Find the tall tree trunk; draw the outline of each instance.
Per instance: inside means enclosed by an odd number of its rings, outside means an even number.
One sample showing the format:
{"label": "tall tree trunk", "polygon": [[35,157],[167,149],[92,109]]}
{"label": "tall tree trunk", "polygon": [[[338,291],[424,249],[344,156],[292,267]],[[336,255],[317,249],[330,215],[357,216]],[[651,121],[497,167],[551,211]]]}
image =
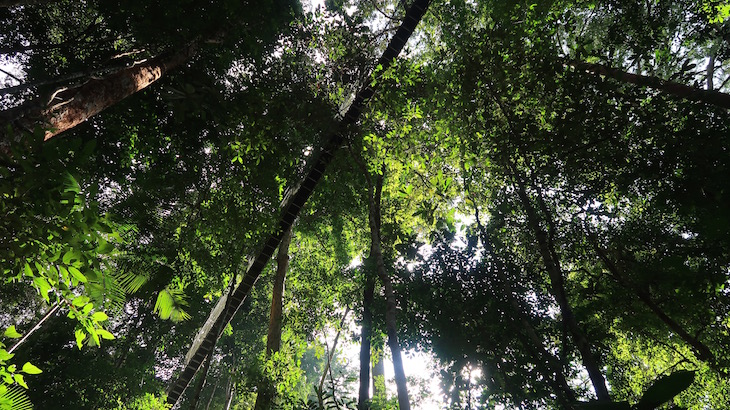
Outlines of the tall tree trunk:
{"label": "tall tree trunk", "polygon": [[195,392],[190,405],[190,410],[196,410],[202,392],[204,388],[206,383],[212,357],[212,354],[209,354],[206,358],[202,373],[200,376],[201,378],[195,390]]}
{"label": "tall tree trunk", "polygon": [[369,222],[371,241],[370,258],[374,258],[377,273],[384,287],[386,303],[386,312],[385,317],[388,345],[391,351],[397,390],[399,410],[410,410],[410,403],[408,395],[406,378],[403,366],[401,351],[397,334],[397,307],[392,283],[385,267],[380,242],[380,203],[384,171],[376,177],[375,185],[369,183]]}
{"label": "tall tree trunk", "polygon": [[[347,130],[358,121],[359,117],[381,82],[367,81],[365,86],[358,92],[354,100],[334,131],[326,137],[320,150],[310,157],[306,173],[302,179],[288,191],[280,206],[280,217],[278,227],[264,243],[261,249],[253,255],[240,284],[231,283],[231,289],[223,294],[193,341],[186,357],[183,370],[168,388],[168,403],[174,405],[185,390],[200,366],[203,359],[212,347],[218,335],[216,329],[223,329],[236,313],[244,301],[280,242],[283,234],[291,226],[325,172],[327,167],[343,143]],[[403,21],[375,66],[383,69],[377,72],[387,70],[400,53],[429,6],[431,0],[415,0],[406,13]],[[374,77],[375,73],[371,73],[370,79]]]}
{"label": "tall tree trunk", "polygon": [[[537,240],[539,251],[550,280],[551,291],[559,306],[563,321],[571,334],[590,378],[598,399],[608,401],[610,397],[606,383],[589,341],[578,324],[574,315],[565,290],[563,273],[555,249],[551,246],[552,238],[548,236],[540,225],[537,214],[527,194],[524,183],[517,173],[513,171],[513,176],[517,185],[518,195],[527,214],[527,222]],[[549,221],[547,225],[551,225],[553,221]],[[544,216],[549,219],[549,215]]]}
{"label": "tall tree trunk", "polygon": [[715,63],[715,55],[711,54],[708,59],[708,63],[706,69],[706,89],[710,91],[714,90],[714,85]]}
{"label": "tall tree trunk", "polygon": [[678,83],[662,79],[657,77],[631,73],[596,63],[590,63],[575,61],[567,61],[566,64],[576,69],[596,75],[608,77],[622,82],[629,83],[643,87],[652,88],[664,93],[669,94],[684,99],[692,101],[696,101],[728,109],[730,109],[730,94],[725,93],[714,90],[707,90]]}
{"label": "tall tree trunk", "polygon": [[519,324],[518,334],[526,333],[528,337],[521,336],[520,341],[534,359],[538,369],[549,383],[555,394],[558,401],[564,409],[574,409],[575,396],[566,379],[559,361],[555,356],[548,352],[532,324],[528,319],[524,309],[513,295],[517,294],[514,289],[513,280],[508,276],[505,266],[495,253],[485,227],[481,223],[478,209],[475,202],[475,219],[481,241],[487,255],[491,255],[495,262],[495,271],[497,275],[501,294],[507,298],[511,307],[517,316]]}
{"label": "tall tree trunk", "polygon": [[[283,315],[283,295],[285,279],[289,261],[289,256],[288,251],[292,236],[292,227],[290,227],[283,236],[278,250],[277,259],[277,268],[275,276],[270,313],[270,319],[267,337],[266,354],[267,360],[280,350]],[[259,385],[258,392],[254,408],[256,410],[270,410],[275,394],[275,387],[269,379],[265,377]]]}
{"label": "tall tree trunk", "polygon": [[366,280],[365,287],[363,291],[363,308],[361,330],[359,383],[358,406],[358,410],[366,410],[369,408],[370,396],[369,386],[370,382],[371,347],[372,329],[372,307],[374,296],[375,281],[371,267],[371,260],[366,262],[363,268],[366,276]]}
{"label": "tall tree trunk", "polygon": [[119,70],[100,79],[92,79],[77,87],[66,90],[59,90],[48,103],[32,103],[31,105],[0,112],[0,120],[9,122],[15,128],[10,135],[4,133],[2,145],[20,143],[23,136],[22,130],[31,131],[40,126],[44,131],[44,142],[61,133],[78,125],[107,108],[154,83],[171,70],[185,63],[199,51],[199,41],[194,41],[178,49],[167,52],[136,65]]}

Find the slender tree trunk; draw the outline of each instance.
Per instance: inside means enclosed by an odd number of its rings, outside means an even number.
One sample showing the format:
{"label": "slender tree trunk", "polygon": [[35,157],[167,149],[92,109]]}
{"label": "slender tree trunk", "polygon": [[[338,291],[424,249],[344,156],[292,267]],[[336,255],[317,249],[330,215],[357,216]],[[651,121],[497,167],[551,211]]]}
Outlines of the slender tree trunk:
{"label": "slender tree trunk", "polygon": [[384,375],[385,374],[384,351],[384,346],[379,336],[376,340],[378,345],[371,349],[373,353],[372,355],[372,372],[373,394],[373,402],[383,404],[387,399],[387,392]]}
{"label": "slender tree trunk", "polygon": [[208,400],[206,405],[205,410],[209,410],[214,397],[217,390],[218,385],[220,380],[220,378],[216,378],[216,382],[214,385],[213,390]]}
{"label": "slender tree trunk", "polygon": [[[292,236],[292,226],[283,236],[278,250],[277,259],[277,268],[274,283],[270,313],[270,319],[267,338],[266,355],[267,360],[280,350],[283,315],[283,295],[285,279],[289,261],[289,256],[288,251]],[[256,410],[270,410],[275,394],[275,385],[272,385],[272,381],[265,377],[259,385],[258,392],[254,408]]]}
{"label": "slender tree trunk", "polygon": [[195,390],[195,392],[190,405],[190,410],[196,410],[202,392],[204,388],[206,383],[211,361],[212,355],[213,354],[209,354],[205,361],[202,373],[200,376],[201,378]]}
{"label": "slender tree trunk", "polygon": [[395,297],[391,280],[385,268],[380,242],[380,201],[384,171],[376,178],[375,187],[370,183],[369,194],[369,223],[371,238],[371,244],[370,257],[375,260],[376,268],[379,277],[384,286],[386,302],[386,310],[385,319],[388,338],[388,344],[391,350],[398,398],[399,410],[410,410],[410,403],[408,395],[406,378],[403,365],[401,352],[397,334],[397,309]]}
{"label": "slender tree trunk", "polygon": [[337,332],[331,349],[326,353],[327,359],[324,370],[320,379],[318,390],[318,398],[321,408],[323,405],[323,400],[322,393],[324,388],[324,384],[327,374],[330,373],[331,375],[331,365],[336,349],[340,335],[345,323],[346,318],[350,310],[348,306],[340,322],[340,326]]}
{"label": "slender tree trunk", "polygon": [[366,277],[366,282],[363,294],[363,308],[361,330],[360,359],[358,410],[366,410],[369,408],[370,396],[369,386],[370,380],[371,346],[372,328],[372,307],[374,296],[375,279],[374,279],[370,261],[366,261],[365,266],[363,267]]}
{"label": "slender tree trunk", "polygon": [[581,355],[583,363],[589,375],[598,399],[608,401],[610,397],[603,374],[593,352],[590,343],[578,324],[568,300],[565,289],[563,273],[554,248],[550,246],[551,240],[540,225],[537,214],[531,203],[521,179],[515,171],[513,176],[517,184],[517,191],[527,215],[527,222],[537,240],[539,251],[548,274],[552,293],[558,304],[564,322],[573,337],[576,346]]}
{"label": "slender tree trunk", "polygon": [[[327,168],[344,141],[349,128],[356,123],[381,82],[366,81],[333,132],[326,137],[319,151],[311,156],[306,168],[306,173],[299,182],[288,190],[280,206],[280,215],[277,228],[265,241],[259,251],[253,255],[240,284],[231,283],[231,289],[223,294],[212,310],[208,318],[195,337],[186,356],[184,366],[181,372],[168,388],[168,403],[174,405],[185,390],[199,368],[204,357],[212,347],[217,336],[215,329],[222,329],[233,317],[241,306],[280,242],[283,234],[291,226],[324,174]],[[415,0],[407,11],[400,26],[377,62],[377,67],[387,70],[398,56],[428,8],[431,0]],[[374,78],[377,73],[373,72],[370,78]]]}
{"label": "slender tree trunk", "polygon": [[688,344],[698,358],[714,368],[716,367],[716,360],[714,355],[710,349],[696,338],[691,335],[678,323],[669,316],[652,298],[648,291],[641,289],[632,282],[616,265],[607,254],[607,252],[598,245],[596,238],[589,234],[590,239],[597,254],[613,278],[622,286],[630,291],[671,330],[681,338],[684,342]]}
{"label": "slender tree trunk", "polygon": [[657,77],[630,73],[599,64],[574,61],[568,61],[566,64],[578,70],[587,72],[594,75],[604,76],[619,81],[653,89],[687,100],[701,102],[706,104],[713,105],[730,110],[730,94],[725,93],[714,90],[707,90],[678,83],[662,79]]}
{"label": "slender tree trunk", "polygon": [[706,70],[706,82],[707,86],[706,87],[708,91],[714,90],[714,84],[715,62],[715,57],[712,53],[709,57],[708,64]]}
{"label": "slender tree trunk", "polygon": [[556,395],[557,400],[564,409],[574,409],[575,396],[565,377],[559,360],[545,349],[543,341],[537,333],[534,327],[525,314],[524,309],[515,298],[513,280],[509,278],[504,265],[495,253],[485,228],[481,223],[479,212],[475,204],[475,219],[485,253],[492,256],[495,262],[495,272],[497,273],[500,293],[506,297],[511,307],[517,316],[520,324],[518,334],[526,333],[528,338],[520,337],[521,342],[534,359],[538,368],[550,385]]}
{"label": "slender tree trunk", "polygon": [[232,376],[229,380],[225,404],[225,410],[230,410],[235,394],[235,384],[233,381]]}
{"label": "slender tree trunk", "polygon": [[30,330],[26,332],[24,336],[19,340],[10,348],[8,349],[8,353],[12,353],[16,350],[33,334],[42,327],[45,322],[56,314],[60,307],[60,303],[56,303],[55,305],[48,310],[37,324],[33,326]]}
{"label": "slender tree trunk", "polygon": [[185,63],[198,52],[200,42],[194,41],[183,47],[150,59],[142,63],[118,71],[99,79],[92,79],[80,86],[66,90],[59,90],[48,103],[37,104],[22,108],[23,112],[17,118],[18,108],[0,112],[0,119],[7,121],[16,129],[9,135],[4,135],[2,145],[22,142],[22,130],[32,131],[40,126],[44,131],[44,142],[61,133],[78,125],[107,108],[154,83],[171,70]]}

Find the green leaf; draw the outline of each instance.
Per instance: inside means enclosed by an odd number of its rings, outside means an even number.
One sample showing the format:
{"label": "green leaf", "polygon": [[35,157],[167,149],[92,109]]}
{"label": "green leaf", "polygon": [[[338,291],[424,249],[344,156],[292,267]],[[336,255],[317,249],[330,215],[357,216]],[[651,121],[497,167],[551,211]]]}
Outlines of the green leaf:
{"label": "green leaf", "polygon": [[29,374],[39,374],[43,371],[29,362],[27,362],[23,365],[22,372]]}
{"label": "green leaf", "polygon": [[682,370],[661,378],[656,381],[652,386],[648,388],[635,408],[642,410],[646,410],[653,409],[658,406],[669,401],[674,397],[689,387],[693,383],[695,376],[695,371]]}
{"label": "green leaf", "polygon": [[24,266],[24,272],[25,276],[32,277],[34,276],[31,268],[29,263],[26,262]]}
{"label": "green leaf", "polygon": [[87,278],[76,268],[72,266],[69,266],[68,269],[69,273],[78,281],[83,283],[87,283]]}
{"label": "green leaf", "polygon": [[114,246],[108,242],[103,240],[100,240],[100,244],[99,245],[96,249],[97,253],[102,254],[107,254],[113,251],[114,250]]}
{"label": "green leaf", "polygon": [[86,335],[83,330],[79,329],[75,330],[75,335],[76,343],[79,349],[81,349],[83,345],[83,342],[86,337]]}
{"label": "green leaf", "polygon": [[22,335],[16,331],[15,326],[16,325],[12,325],[6,329],[4,333],[4,336],[10,338],[20,338]]}
{"label": "green leaf", "polygon": [[108,319],[108,315],[103,312],[95,312],[92,316],[91,318],[96,321],[98,322],[107,320]]}
{"label": "green leaf", "polygon": [[114,340],[115,338],[115,336],[110,332],[104,329],[97,329],[97,333],[104,339],[110,340]]}
{"label": "green leaf", "polygon": [[15,354],[9,353],[4,349],[0,349],[0,362],[5,362],[13,358]]}
{"label": "green leaf", "polygon": [[15,380],[18,384],[26,389],[28,389],[28,387],[24,380],[24,378],[22,374],[17,374],[17,373],[13,375],[13,376]]}
{"label": "green leaf", "polygon": [[48,302],[49,302],[48,292],[52,287],[45,278],[41,277],[37,277],[32,280],[38,289],[41,296]]}

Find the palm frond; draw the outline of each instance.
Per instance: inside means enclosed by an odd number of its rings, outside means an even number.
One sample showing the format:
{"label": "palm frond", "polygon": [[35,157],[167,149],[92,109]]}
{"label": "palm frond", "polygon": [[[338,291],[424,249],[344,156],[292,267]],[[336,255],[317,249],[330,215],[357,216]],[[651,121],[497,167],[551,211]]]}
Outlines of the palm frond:
{"label": "palm frond", "polygon": [[188,305],[184,291],[181,289],[172,288],[168,286],[158,293],[157,300],[153,311],[158,314],[162,319],[166,320],[168,319],[174,322],[179,322],[190,319],[191,316],[183,310],[183,307]]}
{"label": "palm frond", "polygon": [[26,394],[24,390],[14,385],[11,386],[0,384],[0,410],[32,410],[33,406]]}

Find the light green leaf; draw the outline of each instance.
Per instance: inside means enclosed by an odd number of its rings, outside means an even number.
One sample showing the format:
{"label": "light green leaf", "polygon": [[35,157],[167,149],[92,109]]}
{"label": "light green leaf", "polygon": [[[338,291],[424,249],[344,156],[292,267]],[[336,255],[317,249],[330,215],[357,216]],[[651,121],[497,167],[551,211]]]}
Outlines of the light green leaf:
{"label": "light green leaf", "polygon": [[79,329],[75,330],[75,335],[76,343],[79,349],[81,349],[83,345],[83,342],[86,337],[86,335],[83,330]]}
{"label": "light green leaf", "polygon": [[110,340],[114,340],[115,338],[115,336],[110,332],[104,329],[97,329],[97,333],[104,339]]}
{"label": "light green leaf", "polygon": [[4,333],[4,336],[10,338],[20,338],[22,335],[16,331],[15,326],[16,325],[12,325],[6,329]]}
{"label": "light green leaf", "polygon": [[69,273],[78,281],[83,283],[87,283],[87,278],[76,268],[72,266],[69,266],[68,269]]}
{"label": "light green leaf", "polygon": [[28,389],[28,387],[24,380],[24,378],[22,374],[17,374],[17,373],[13,375],[13,376],[15,380],[18,384],[26,389]]}
{"label": "light green leaf", "polygon": [[108,315],[103,312],[96,312],[92,315],[92,319],[98,322],[107,320],[108,319]]}
{"label": "light green leaf", "polygon": [[27,362],[23,365],[22,372],[29,374],[37,374],[42,373],[42,370],[35,366],[29,362]]}

